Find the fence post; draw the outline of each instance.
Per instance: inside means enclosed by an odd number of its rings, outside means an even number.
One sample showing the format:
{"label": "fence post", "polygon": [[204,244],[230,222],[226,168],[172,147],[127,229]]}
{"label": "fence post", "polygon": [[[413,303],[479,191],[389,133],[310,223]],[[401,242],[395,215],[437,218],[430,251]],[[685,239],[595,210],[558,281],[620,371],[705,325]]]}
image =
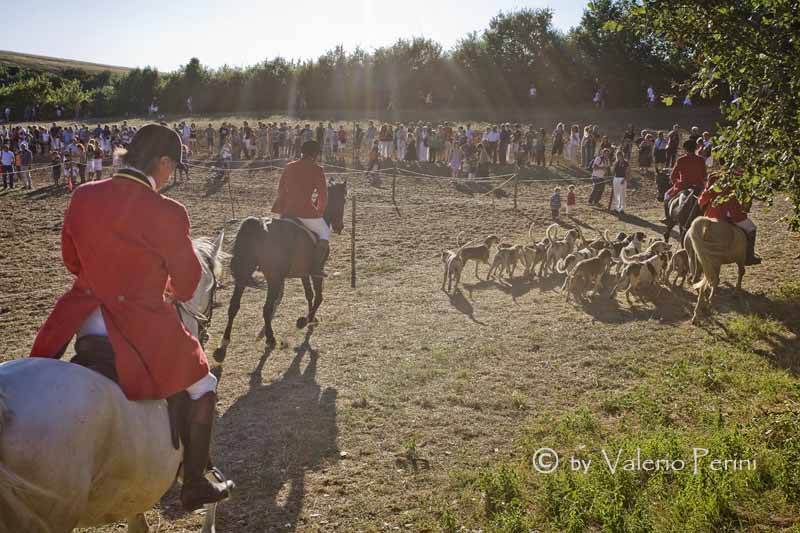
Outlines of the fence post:
{"label": "fence post", "polygon": [[353,193],[352,200],[352,211],[351,234],[351,288],[356,288],[356,254],[355,250],[356,244],[356,224],[357,220],[356,211],[356,197]]}
{"label": "fence post", "polygon": [[394,164],[392,180],[392,204],[396,206],[396,182],[397,168],[397,164],[395,160]]}
{"label": "fence post", "polygon": [[515,175],[514,180],[514,211],[517,211],[517,207],[518,189],[518,175]]}
{"label": "fence post", "polygon": [[232,216],[232,220],[234,221],[236,220],[234,204],[234,197],[232,191],[232,181],[233,173],[228,173],[228,188],[231,205]]}

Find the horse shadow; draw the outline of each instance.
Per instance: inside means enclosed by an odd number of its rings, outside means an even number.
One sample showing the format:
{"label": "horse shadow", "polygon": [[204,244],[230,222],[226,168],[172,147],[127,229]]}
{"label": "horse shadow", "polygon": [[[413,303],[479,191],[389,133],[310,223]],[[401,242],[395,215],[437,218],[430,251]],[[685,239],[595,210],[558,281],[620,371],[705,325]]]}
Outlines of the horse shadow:
{"label": "horse shadow", "polygon": [[696,297],[691,293],[682,287],[669,285],[646,290],[641,300],[635,296],[631,297],[631,304],[626,298],[618,299],[619,294],[612,297],[613,282],[606,281],[600,293],[592,298],[588,298],[575,304],[592,317],[597,322],[608,324],[622,324],[632,322],[655,320],[663,324],[674,324],[684,322],[690,319]]}
{"label": "horse shadow", "polygon": [[53,184],[33,189],[25,194],[26,199],[38,200],[71,194],[69,190],[65,185],[57,185]]}
{"label": "horse shadow", "polygon": [[[626,213],[620,217],[620,220],[631,225],[645,229],[648,229],[660,235],[663,235],[666,229],[665,225],[659,223],[657,224],[633,214]],[[678,238],[679,234],[673,229],[671,236]]]}
{"label": "horse shadow", "polygon": [[322,387],[316,380],[319,352],[310,346],[311,329],[303,341],[295,350],[295,355],[290,365],[280,378],[264,385],[261,373],[273,350],[266,349],[250,378],[250,390],[229,408],[217,423],[215,450],[216,459],[228,476],[237,483],[235,497],[219,507],[218,524],[220,529],[226,531],[248,530],[253,531],[294,531],[297,527],[305,493],[306,473],[323,468],[327,462],[338,459],[336,411],[337,389],[330,387]]}

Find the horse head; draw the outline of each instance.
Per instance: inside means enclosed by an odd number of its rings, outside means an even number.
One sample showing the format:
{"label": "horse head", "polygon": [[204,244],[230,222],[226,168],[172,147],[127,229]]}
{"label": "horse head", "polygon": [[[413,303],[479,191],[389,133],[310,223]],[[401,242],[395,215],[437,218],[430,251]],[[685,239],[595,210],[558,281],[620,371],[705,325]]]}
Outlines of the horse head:
{"label": "horse head", "polygon": [[188,302],[182,302],[178,304],[182,319],[187,328],[204,344],[207,336],[207,328],[213,310],[215,294],[222,274],[222,260],[230,255],[221,250],[224,239],[224,229],[216,239],[205,237],[193,239],[192,243],[201,265],[201,278],[193,296]]}
{"label": "horse head", "polygon": [[341,234],[344,227],[344,210],[347,194],[347,179],[342,182],[337,184],[334,180],[329,181],[328,190],[328,201],[324,215],[324,219],[332,228],[337,234]]}

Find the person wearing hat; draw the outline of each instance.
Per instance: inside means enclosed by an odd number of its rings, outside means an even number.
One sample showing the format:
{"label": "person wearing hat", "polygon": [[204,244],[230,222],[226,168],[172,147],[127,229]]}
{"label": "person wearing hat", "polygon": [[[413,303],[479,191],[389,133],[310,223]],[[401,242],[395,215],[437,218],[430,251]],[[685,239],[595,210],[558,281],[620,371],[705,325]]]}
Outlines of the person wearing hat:
{"label": "person wearing hat", "polygon": [[190,238],[190,222],[185,206],[157,192],[168,182],[180,159],[181,142],[177,132],[161,125],[149,124],[138,130],[121,156],[124,167],[110,178],[85,184],[74,191],[62,225],[61,245],[64,264],[75,277],[73,287],[62,296],[38,333],[31,351],[31,357],[61,358],[73,337],[77,337],[73,362],[81,362],[117,382],[129,400],[165,399],[184,391],[189,395],[188,438],[184,444],[182,504],[188,511],[225,499],[235,485],[230,481],[208,481],[206,477],[215,407],[217,379],[210,373],[207,358],[200,343],[182,324],[174,302],[190,300],[203,274]]}
{"label": "person wearing hat", "polygon": [[[327,186],[323,168],[316,163],[316,159],[320,152],[320,145],[314,141],[306,141],[301,148],[301,159],[287,164],[279,181],[277,197],[272,207],[272,212],[284,217],[296,218],[318,237],[312,265],[311,277],[325,277],[323,270],[329,249],[330,228],[324,217],[327,201]],[[316,201],[312,198],[316,192]]]}
{"label": "person wearing hat", "polygon": [[747,251],[745,265],[750,266],[761,264],[762,259],[755,254],[755,248],[757,228],[747,214],[750,209],[745,209],[733,194],[731,187],[723,183],[724,179],[720,181],[721,187],[717,185],[717,181],[722,175],[719,171],[709,175],[708,183],[698,200],[698,205],[704,212],[704,216],[720,220],[727,220],[744,230],[747,240]]}
{"label": "person wearing hat", "polygon": [[707,170],[704,159],[696,154],[697,146],[694,141],[686,140],[683,145],[686,154],[678,158],[671,172],[670,179],[673,185],[665,194],[664,199],[664,209],[665,217],[660,221],[665,224],[669,222],[669,201],[684,190],[693,189],[698,195],[704,190],[707,174]]}

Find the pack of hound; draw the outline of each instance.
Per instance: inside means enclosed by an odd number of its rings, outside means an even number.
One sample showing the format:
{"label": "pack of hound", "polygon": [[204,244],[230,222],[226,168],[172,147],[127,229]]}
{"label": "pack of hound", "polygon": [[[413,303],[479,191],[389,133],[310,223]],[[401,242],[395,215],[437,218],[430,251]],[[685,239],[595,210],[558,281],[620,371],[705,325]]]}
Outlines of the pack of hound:
{"label": "pack of hound", "polygon": [[632,296],[641,302],[651,289],[659,290],[674,273],[673,286],[680,278],[682,287],[690,273],[690,259],[685,248],[673,253],[671,244],[658,237],[650,239],[641,231],[611,235],[607,229],[594,240],[587,240],[579,227],[571,228],[559,237],[559,224],[551,224],[546,230],[543,238],[537,241],[534,237],[535,224],[530,226],[528,243],[516,244],[503,242],[496,234],[488,235],[483,241],[472,241],[454,250],[443,250],[441,256],[444,267],[443,290],[446,284],[448,292],[458,286],[463,270],[471,260],[475,263],[475,278],[481,280],[478,268],[481,263],[489,267],[485,280],[513,278],[519,266],[524,279],[542,278],[546,276],[563,275],[564,279],[561,289],[567,300],[586,301],[587,291],[590,297],[599,295],[604,288],[611,299],[621,290],[628,301],[633,306]]}

